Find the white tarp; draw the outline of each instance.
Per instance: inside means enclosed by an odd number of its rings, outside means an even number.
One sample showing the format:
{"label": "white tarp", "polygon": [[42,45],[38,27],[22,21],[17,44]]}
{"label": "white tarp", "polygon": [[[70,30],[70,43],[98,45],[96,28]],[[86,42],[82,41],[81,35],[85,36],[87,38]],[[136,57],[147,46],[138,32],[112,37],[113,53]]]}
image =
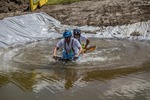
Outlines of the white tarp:
{"label": "white tarp", "polygon": [[[67,28],[71,29],[76,28],[76,26],[72,26],[62,25],[59,21],[44,13],[33,13],[35,14],[30,14],[19,16],[12,17],[6,18],[0,21],[0,47],[3,48],[20,44],[25,44],[29,42],[51,38],[56,38],[61,37],[61,33]],[[97,27],[87,26],[77,27],[80,28],[83,32],[84,33],[96,33],[94,34],[88,34],[86,35],[90,37],[103,38],[119,38],[117,39],[126,38],[130,39],[149,40],[150,38],[150,21],[146,21],[148,22],[141,22],[129,25],[125,25],[112,27],[113,26],[105,27]],[[138,36],[133,36],[133,34],[135,34]]]}
{"label": "white tarp", "polygon": [[61,24],[60,22],[44,13],[36,13],[34,14],[30,14],[21,16],[17,16],[8,18],[6,18],[0,21],[0,47],[4,47],[9,46],[20,44],[27,44],[25,43],[30,42],[45,39],[54,37],[53,38],[61,37],[60,36],[57,31],[58,30],[60,30]]}

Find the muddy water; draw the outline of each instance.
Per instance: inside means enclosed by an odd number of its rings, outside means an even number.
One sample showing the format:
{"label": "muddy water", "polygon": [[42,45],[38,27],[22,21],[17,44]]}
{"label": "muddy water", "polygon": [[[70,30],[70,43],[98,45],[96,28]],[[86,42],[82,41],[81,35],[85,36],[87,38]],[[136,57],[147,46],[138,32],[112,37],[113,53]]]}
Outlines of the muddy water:
{"label": "muddy water", "polygon": [[[52,54],[54,45],[56,44],[58,40],[52,40],[37,42],[23,46],[15,48],[11,48],[6,50],[1,50],[0,57],[0,100],[36,100],[50,100],[87,100],[150,100],[150,61],[150,44],[146,42],[131,41],[123,40],[108,40],[92,39],[93,44],[97,44],[97,49],[91,53],[90,51],[83,55],[81,61],[75,62],[71,62],[67,64],[60,62],[55,62],[52,58]],[[60,55],[61,51],[57,54]]]}

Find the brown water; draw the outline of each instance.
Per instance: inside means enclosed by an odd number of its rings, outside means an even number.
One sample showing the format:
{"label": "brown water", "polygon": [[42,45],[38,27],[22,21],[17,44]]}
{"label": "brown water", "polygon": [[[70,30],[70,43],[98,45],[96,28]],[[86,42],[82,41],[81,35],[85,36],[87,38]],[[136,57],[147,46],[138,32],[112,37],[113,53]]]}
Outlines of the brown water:
{"label": "brown water", "polygon": [[146,42],[131,41],[121,40],[108,40],[92,39],[93,44],[97,44],[97,48],[94,52],[89,52],[83,55],[81,61],[66,64],[59,62],[55,62],[52,58],[52,54],[54,45],[56,44],[58,40],[53,40],[37,42],[23,46],[15,48],[11,48],[6,50],[1,50],[1,54],[0,59],[1,62],[0,67],[0,100],[62,100],[150,100],[150,48],[150,44]]}

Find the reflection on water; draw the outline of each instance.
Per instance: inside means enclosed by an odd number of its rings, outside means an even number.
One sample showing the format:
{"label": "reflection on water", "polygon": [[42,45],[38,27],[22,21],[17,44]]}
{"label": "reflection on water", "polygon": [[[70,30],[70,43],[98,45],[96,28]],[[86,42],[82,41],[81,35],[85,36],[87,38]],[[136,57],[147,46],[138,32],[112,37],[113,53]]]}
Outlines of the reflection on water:
{"label": "reflection on water", "polygon": [[97,44],[97,48],[95,51],[84,54],[81,61],[77,63],[71,63],[67,65],[60,62],[55,62],[52,58],[52,51],[55,44],[58,40],[52,40],[39,42],[16,48],[7,50],[1,54],[0,77],[0,100],[8,100],[12,99],[19,100],[25,100],[29,99],[36,100],[34,99],[43,100],[47,100],[51,99],[53,100],[60,99],[67,100],[65,99],[73,100],[75,99],[100,100],[150,100],[150,81],[149,77],[150,73],[150,62],[149,64],[150,56],[150,44],[142,42],[138,42],[111,40],[105,40],[93,39],[93,44]]}

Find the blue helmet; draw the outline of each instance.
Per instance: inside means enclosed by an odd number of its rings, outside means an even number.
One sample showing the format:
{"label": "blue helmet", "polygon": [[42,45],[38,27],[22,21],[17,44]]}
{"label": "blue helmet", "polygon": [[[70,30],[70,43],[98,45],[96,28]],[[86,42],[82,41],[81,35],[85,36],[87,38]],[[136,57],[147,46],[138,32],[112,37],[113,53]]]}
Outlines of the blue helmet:
{"label": "blue helmet", "polygon": [[63,37],[66,38],[72,36],[72,32],[69,30],[65,30],[64,34],[63,32]]}
{"label": "blue helmet", "polygon": [[74,35],[80,35],[81,34],[81,30],[76,28],[76,29],[73,30]]}

